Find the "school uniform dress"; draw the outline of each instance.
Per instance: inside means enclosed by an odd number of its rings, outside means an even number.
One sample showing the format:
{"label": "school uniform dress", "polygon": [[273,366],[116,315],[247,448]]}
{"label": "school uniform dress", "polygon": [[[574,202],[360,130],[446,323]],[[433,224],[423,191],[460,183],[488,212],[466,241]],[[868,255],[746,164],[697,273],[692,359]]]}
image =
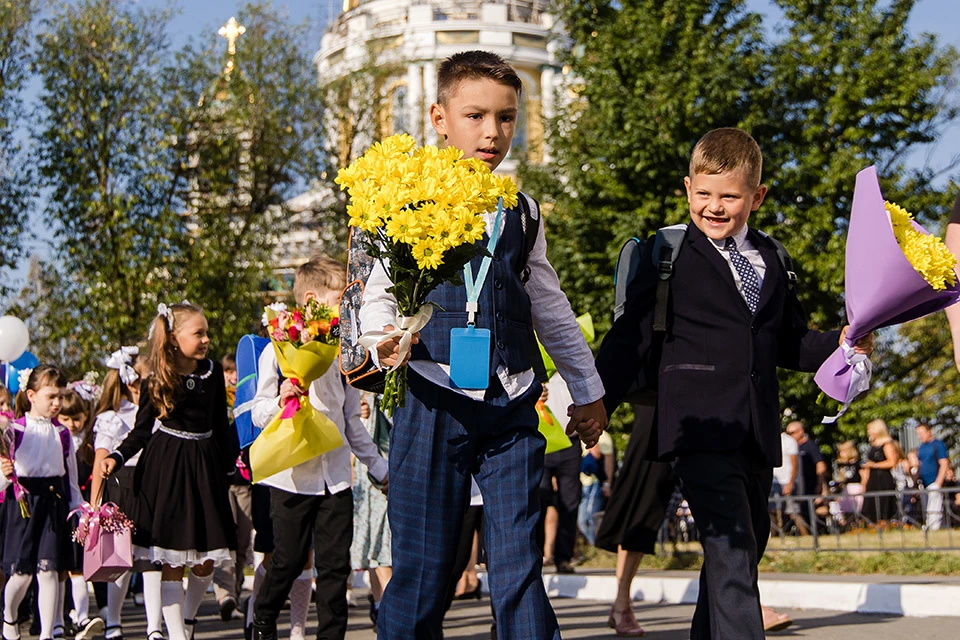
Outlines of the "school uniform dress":
{"label": "school uniform dress", "polygon": [[[539,486],[543,473],[545,440],[538,432],[539,417],[534,406],[542,391],[532,367],[537,351],[534,330],[554,360],[579,406],[602,398],[603,388],[571,308],[546,257],[546,243],[542,225],[538,225],[536,240],[528,259],[529,279],[525,284],[520,274],[524,248],[521,211],[507,209],[487,280],[480,293],[475,326],[491,330],[490,388],[479,391],[454,389],[449,379],[450,329],[467,327],[466,288],[444,283],[428,299],[439,306],[414,347],[409,367],[406,406],[395,411],[390,448],[390,491],[388,513],[393,535],[393,576],[384,595],[377,623],[381,640],[441,638],[444,603],[452,580],[456,549],[470,495],[471,474],[475,477],[484,498],[485,538],[493,606],[499,638],[559,638],[557,622],[541,581],[542,555],[535,538],[539,512]],[[367,282],[359,320],[364,331],[378,331],[396,323],[396,300],[385,290],[391,285],[381,265],[377,264]],[[487,229],[493,229],[494,213],[485,214]],[[470,268],[479,273],[480,257],[473,260]]]}
{"label": "school uniform dress", "polygon": [[[345,445],[262,480],[256,484],[269,488],[274,550],[254,606],[254,625],[274,624],[296,579],[301,574],[311,546],[315,549],[317,619],[317,638],[344,638],[347,626],[347,583],[350,573],[350,551],[353,533],[353,501],[351,467],[351,450],[379,482],[387,476],[388,468],[360,418],[360,394],[346,384],[337,366],[331,366],[325,374],[311,384],[309,394],[311,404],[337,426]],[[276,356],[273,347],[262,351],[258,365],[258,386],[251,413],[254,425],[264,429],[281,409],[278,404],[279,378]]]}
{"label": "school uniform dress", "polygon": [[150,397],[147,380],[142,381],[140,402],[134,427],[111,455],[120,465],[142,451],[133,478],[133,502],[128,513],[136,525],[135,559],[177,566],[196,566],[210,560],[216,564],[233,563],[237,541],[236,530],[228,498],[229,476],[234,470],[239,447],[236,431],[229,424],[226,411],[226,393],[221,365],[210,360],[202,360],[194,373],[180,377],[180,386],[174,408],[168,416],[161,418]]}
{"label": "school uniform dress", "polygon": [[[710,240],[694,225],[690,225],[673,269],[668,326],[655,376],[658,387],[656,425],[650,445],[651,456],[671,460],[698,527],[705,553],[698,602],[691,629],[691,638],[763,640],[763,628],[757,583],[757,563],[765,550],[770,528],[767,501],[772,482],[772,469],[781,463],[777,366],[812,372],[837,348],[839,333],[811,331],[795,294],[787,285],[787,276],[772,242],[746,227],[728,243]],[[644,365],[654,339],[652,328],[657,277],[649,247],[640,262],[645,267],[629,290],[626,309],[605,338],[596,362],[608,392],[605,401],[609,412],[617,406]]]}
{"label": "school uniform dress", "polygon": [[74,568],[74,555],[68,513],[84,502],[79,488],[75,449],[69,431],[52,420],[27,416],[24,425],[13,423],[8,428],[14,438],[14,466],[18,480],[27,492],[26,499],[30,512],[30,518],[23,518],[11,481],[5,477],[0,477],[0,491],[4,491],[3,512],[2,566],[5,575],[38,573],[44,571],[66,571]]}

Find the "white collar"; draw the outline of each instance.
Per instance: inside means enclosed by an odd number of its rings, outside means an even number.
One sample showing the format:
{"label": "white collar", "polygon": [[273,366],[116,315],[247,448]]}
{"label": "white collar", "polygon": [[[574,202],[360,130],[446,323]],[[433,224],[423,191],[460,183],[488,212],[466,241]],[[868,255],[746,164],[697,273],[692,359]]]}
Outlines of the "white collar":
{"label": "white collar", "polygon": [[[745,224],[739,232],[732,236],[738,249],[742,248],[747,236],[749,230],[748,225]],[[726,238],[719,240],[717,240],[710,238],[716,248],[720,250],[725,250]]]}

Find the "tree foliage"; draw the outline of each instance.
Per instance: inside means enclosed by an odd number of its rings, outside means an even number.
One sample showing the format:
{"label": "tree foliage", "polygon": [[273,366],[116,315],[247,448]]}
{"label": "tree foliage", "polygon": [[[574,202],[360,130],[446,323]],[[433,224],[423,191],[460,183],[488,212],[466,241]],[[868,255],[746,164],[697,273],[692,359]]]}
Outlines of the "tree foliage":
{"label": "tree foliage", "polygon": [[[611,323],[613,265],[621,244],[631,236],[645,237],[658,227],[689,219],[682,184],[692,146],[701,135],[718,126],[738,126],[752,133],[765,153],[764,180],[770,190],[766,202],[750,223],[783,241],[799,266],[801,296],[813,326],[827,329],[841,326],[845,232],[856,171],[877,163],[886,196],[915,212],[926,224],[942,218],[955,193],[936,185],[937,169],[906,169],[907,155],[934,139],[957,114],[952,98],[956,79],[957,52],[940,46],[932,35],[911,36],[905,27],[914,1],[776,0],[784,14],[779,35],[765,39],[760,16],[749,12],[740,0],[571,0],[554,3],[571,41],[559,49],[570,81],[550,128],[552,161],[544,168],[524,167],[521,173],[525,188],[547,199],[550,256],[577,310],[592,310],[601,331]],[[924,353],[915,338],[891,332],[898,356],[883,364],[876,398],[894,394],[919,415],[931,408],[906,391],[906,377]],[[782,404],[808,423],[818,422],[824,411],[815,404],[817,392],[810,375],[784,374]],[[865,402],[841,425],[842,433],[821,433],[828,440],[863,429],[870,406]]]}
{"label": "tree foliage", "polygon": [[[31,28],[40,7],[40,0],[0,0],[0,271],[13,267],[23,254],[22,240],[34,190],[30,163],[28,163],[17,135],[17,128],[25,122],[21,93],[28,77],[31,49]],[[0,297],[8,292],[6,285],[0,282]]]}

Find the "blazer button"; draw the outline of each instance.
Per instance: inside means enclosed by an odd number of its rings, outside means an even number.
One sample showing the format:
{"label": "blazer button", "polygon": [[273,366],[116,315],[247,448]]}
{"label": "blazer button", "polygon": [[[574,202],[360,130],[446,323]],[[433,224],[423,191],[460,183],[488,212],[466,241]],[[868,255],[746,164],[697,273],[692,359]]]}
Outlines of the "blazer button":
{"label": "blazer button", "polygon": [[503,340],[498,340],[496,344],[497,344],[498,349],[503,350],[505,349],[505,344]]}
{"label": "blazer button", "polygon": [[494,283],[495,288],[499,290],[503,288],[503,283],[500,279],[496,279]]}
{"label": "blazer button", "polygon": [[504,316],[502,312],[497,312],[495,316],[497,321],[503,322]]}
{"label": "blazer button", "polygon": [[754,335],[758,334],[759,330],[759,328],[755,322],[751,326],[751,330]]}
{"label": "blazer button", "polygon": [[760,377],[759,373],[757,371],[753,371],[751,374],[751,380],[755,383],[759,381]]}

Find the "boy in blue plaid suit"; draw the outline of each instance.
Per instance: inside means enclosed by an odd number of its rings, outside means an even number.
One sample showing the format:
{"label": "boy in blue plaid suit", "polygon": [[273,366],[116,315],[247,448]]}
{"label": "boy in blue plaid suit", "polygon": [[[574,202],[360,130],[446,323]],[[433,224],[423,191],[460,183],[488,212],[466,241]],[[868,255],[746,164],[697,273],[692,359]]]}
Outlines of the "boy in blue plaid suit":
{"label": "boy in blue plaid suit", "polygon": [[[571,425],[582,425],[581,437],[592,447],[607,419],[602,401],[604,390],[572,310],[547,259],[544,234],[535,202],[521,194],[537,222],[535,244],[526,256],[522,207],[505,211],[488,276],[479,290],[476,326],[491,331],[489,385],[485,390],[459,390],[450,380],[450,329],[468,326],[467,295],[464,286],[442,285],[428,299],[440,308],[422,331],[410,354],[407,405],[396,410],[391,435],[389,516],[393,537],[393,576],[382,599],[378,627],[380,640],[441,638],[444,601],[451,584],[456,547],[474,475],[483,495],[489,580],[499,639],[553,639],[561,636],[541,578],[542,553],[535,540],[545,441],[539,433],[535,404],[542,391],[532,368],[536,350],[535,331],[568,384],[575,403]],[[433,128],[451,145],[495,169],[509,151],[517,118],[522,83],[513,68],[493,53],[473,51],[451,56],[438,69],[438,101],[429,108]],[[376,266],[367,283],[360,318],[363,331],[393,330],[397,302],[386,290],[391,285],[381,265]],[[371,353],[383,368],[397,362],[399,338],[382,342]],[[493,211],[485,216],[488,230],[495,228]],[[477,274],[483,258],[477,257],[469,267]]]}

